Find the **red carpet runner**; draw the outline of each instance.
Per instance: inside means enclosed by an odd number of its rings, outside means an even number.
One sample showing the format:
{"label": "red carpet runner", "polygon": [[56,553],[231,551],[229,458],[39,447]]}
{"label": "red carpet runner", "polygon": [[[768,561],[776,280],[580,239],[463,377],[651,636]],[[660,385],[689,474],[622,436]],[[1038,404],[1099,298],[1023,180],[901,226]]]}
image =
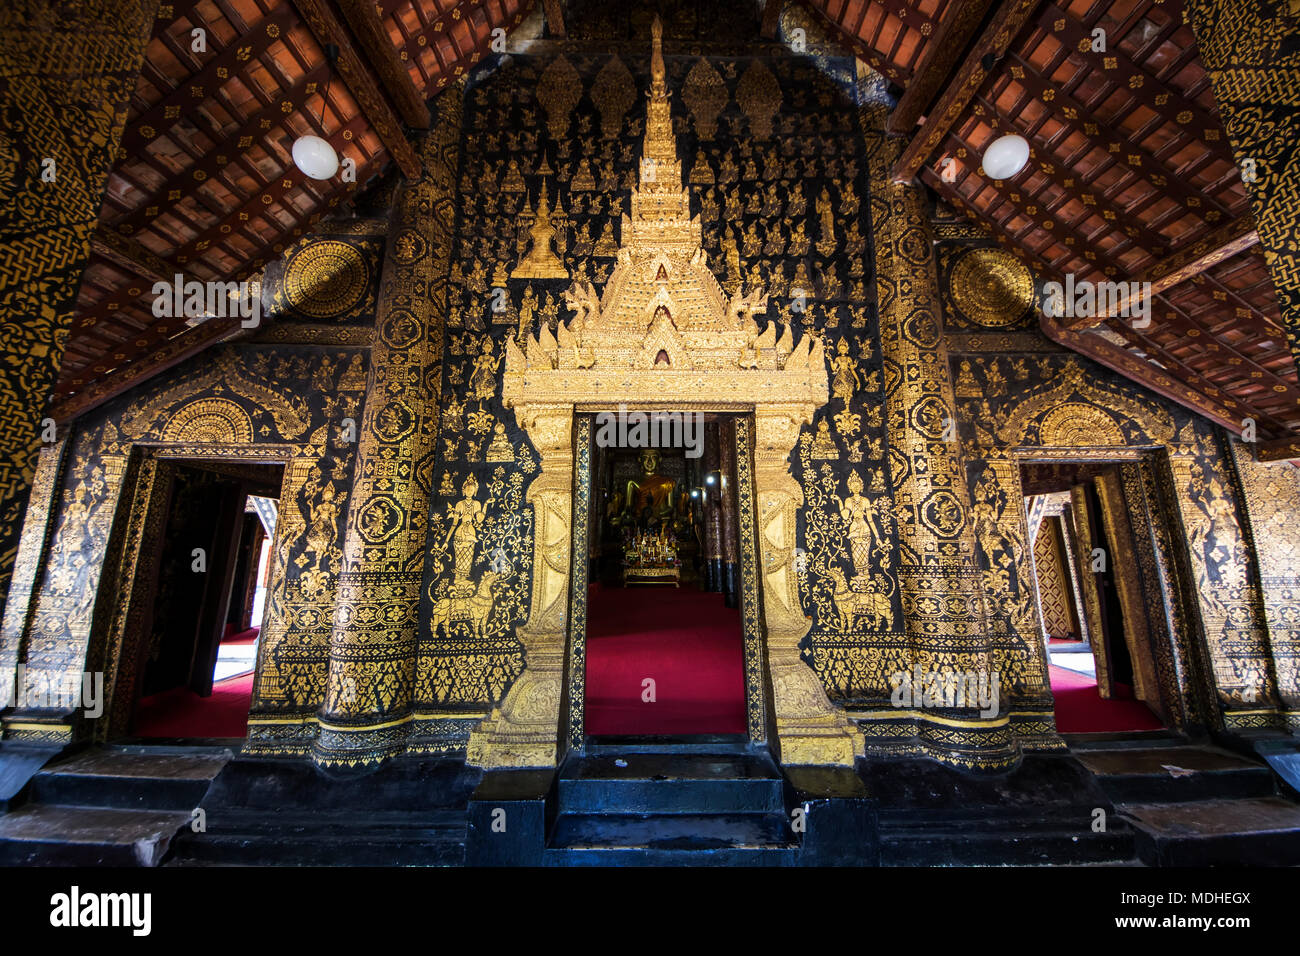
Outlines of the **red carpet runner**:
{"label": "red carpet runner", "polygon": [[1058,732],[1066,733],[1117,732],[1161,729],[1164,724],[1139,700],[1115,698],[1103,699],[1098,695],[1096,680],[1090,677],[1052,664],[1050,668],[1050,683],[1055,702],[1055,713]]}
{"label": "red carpet runner", "polygon": [[[742,637],[739,610],[726,608],[721,594],[659,587],[626,588],[592,588],[588,607],[585,728],[589,735],[640,735],[745,733],[745,714]],[[656,701],[642,702],[643,682],[648,677],[655,681]]]}
{"label": "red carpet runner", "polygon": [[139,701],[134,717],[133,735],[141,737],[196,738],[241,738],[246,736],[248,715],[251,702],[254,675],[250,674],[215,683],[211,697],[202,698],[189,689],[182,687],[143,698]]}

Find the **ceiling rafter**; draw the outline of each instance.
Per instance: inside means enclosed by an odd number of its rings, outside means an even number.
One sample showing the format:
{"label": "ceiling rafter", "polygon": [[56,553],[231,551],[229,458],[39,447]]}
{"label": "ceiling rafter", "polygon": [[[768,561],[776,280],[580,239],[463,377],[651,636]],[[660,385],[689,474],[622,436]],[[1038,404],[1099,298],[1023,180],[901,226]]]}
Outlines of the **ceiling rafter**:
{"label": "ceiling rafter", "polygon": [[[1147,363],[1144,368],[1134,354],[1094,334],[1063,328],[1037,309],[1040,325],[1047,337],[1180,404],[1187,405],[1214,421],[1234,429],[1240,426],[1238,410],[1213,397],[1202,389],[1179,381]],[[1050,263],[1026,251],[1018,240],[1006,231],[1002,224],[992,222],[968,202],[965,196],[926,167],[921,173],[923,180],[973,222],[985,229],[991,228],[996,241],[1046,280],[1061,281],[1061,277]]]}
{"label": "ceiling rafter", "polygon": [[[823,6],[808,0],[802,0],[804,6],[812,12],[816,17],[829,26],[845,45],[850,48],[857,57],[867,63],[879,73],[904,87],[911,77],[911,71],[896,66],[886,55],[869,44],[858,34],[849,30],[841,21],[830,14]],[[875,0],[865,0],[863,8],[870,8]],[[847,6],[840,10],[841,15],[846,12]],[[899,21],[899,26],[906,26]]]}
{"label": "ceiling rafter", "polygon": [[[187,242],[169,256],[170,263],[176,267],[174,271],[183,272],[195,255],[203,252],[238,225],[268,208],[306,178],[296,167],[292,167],[264,190],[249,198],[240,208]],[[89,309],[81,311],[74,321],[73,329],[103,320],[125,306],[124,295],[127,301],[141,294],[131,295],[130,287],[120,287],[114,295],[106,296]],[[343,144],[355,136],[364,126],[364,118],[358,117],[333,135],[331,145],[341,151]],[[243,278],[256,267],[246,265],[238,274],[229,278]]]}
{"label": "ceiling rafter", "polygon": [[219,52],[197,73],[180,82],[138,119],[129,124],[123,135],[122,148],[128,152],[142,150],[153,140],[187,117],[187,110],[202,102],[215,86],[223,85],[239,74],[241,65],[276,42],[285,30],[296,21],[292,8],[282,7],[274,11],[252,29],[247,39],[229,45]]}
{"label": "ceiling rafter", "polygon": [[[1025,60],[1014,52],[1009,55],[1009,76],[1027,89],[1030,95],[1049,108],[1054,119],[1083,135],[1097,147],[1104,146],[1118,165],[1120,154],[1124,156],[1125,170],[1145,180],[1160,194],[1172,199],[1185,211],[1200,216],[1205,214],[1199,207],[1207,206],[1225,216],[1228,211],[1213,198],[1205,201],[1185,184],[1182,177],[1139,143],[1124,139],[1114,132],[1116,124],[1082,118],[1094,115],[1094,111],[1075,98],[1062,86],[1053,86]],[[1082,80],[1083,73],[1076,76],[1076,83]],[[1129,161],[1129,156],[1135,156],[1136,161]]]}
{"label": "ceiling rafter", "polygon": [[1064,130],[1051,137],[1038,136],[1043,126],[1050,118],[1050,113],[1018,130],[1008,125],[989,102],[977,97],[972,113],[992,129],[994,133],[1019,132],[1029,139],[1038,139],[1046,142],[1047,150],[1038,150],[1025,171],[1010,181],[1025,181],[1032,178],[1034,168],[1064,194],[1119,229],[1136,249],[1151,256],[1163,254],[1167,244],[1166,240],[1141,222],[1124,224],[1129,215],[1129,210],[1122,208],[1110,198],[1108,189],[1092,187],[1100,173],[1094,175],[1089,183],[1081,173],[1062,174],[1062,167],[1069,168],[1068,158],[1059,156],[1058,145],[1063,136]]}
{"label": "ceiling rafter", "polygon": [[[295,111],[303,108],[307,97],[316,91],[328,75],[328,65],[321,64],[298,80],[292,89],[284,91],[280,100],[269,103],[227,135],[197,163],[180,169],[161,185],[138,201],[134,211],[113,222],[113,228],[128,235],[135,233],[160,212],[163,203],[180,199],[188,185],[196,185],[221,171],[219,157],[234,155],[251,147],[259,137],[269,135],[289,121]],[[202,180],[195,176],[196,171],[205,174]],[[293,108],[286,112],[286,103]]]}
{"label": "ceiling rafter", "polygon": [[[1100,14],[1088,22],[1078,20],[1050,1],[1045,0],[1036,20],[1045,32],[1067,47],[1075,57],[1089,56],[1099,58],[1102,65],[1102,74],[1112,83],[1159,114],[1172,114],[1175,125],[1188,131],[1188,135],[1195,135],[1192,131],[1197,129],[1203,142],[1224,144],[1219,121],[1198,105],[1188,100],[1156,75],[1135,63],[1120,49],[1117,42],[1108,42],[1105,53],[1082,53],[1080,47],[1092,44],[1092,33]],[[1129,75],[1127,84],[1110,77]]]}
{"label": "ceiling rafter", "polygon": [[[1202,238],[1167,257],[1131,280],[1138,283],[1151,283],[1150,294],[1158,294],[1201,273],[1227,259],[1256,245],[1260,241],[1251,216],[1245,216],[1230,222]],[[1129,297],[1125,295],[1114,309],[1103,314],[1099,318],[1108,318],[1126,309]]]}

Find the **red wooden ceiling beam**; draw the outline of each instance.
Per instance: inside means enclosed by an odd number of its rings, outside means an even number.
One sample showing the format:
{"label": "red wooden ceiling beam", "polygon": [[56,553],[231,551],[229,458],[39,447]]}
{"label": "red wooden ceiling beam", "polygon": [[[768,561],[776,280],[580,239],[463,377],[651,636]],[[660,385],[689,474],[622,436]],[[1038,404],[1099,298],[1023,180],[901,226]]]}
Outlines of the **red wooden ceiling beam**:
{"label": "red wooden ceiling beam", "polygon": [[421,171],[421,160],[403,130],[399,119],[371,76],[339,21],[324,0],[292,0],[322,47],[332,43],[339,48],[337,70],[358,104],[369,125],[374,129],[404,176],[411,181],[419,178]]}
{"label": "red wooden ceiling beam", "polygon": [[382,23],[372,0],[335,0],[343,15],[404,121],[409,126],[420,129],[428,128],[430,120],[427,104],[416,88],[407,69],[399,58],[388,32]]}
{"label": "red wooden ceiling beam", "polygon": [[1040,0],[1002,0],[992,18],[919,130],[904,149],[891,172],[891,178],[896,182],[910,182],[931,153],[938,147],[947,133],[954,128],[979,90],[1039,4]]}
{"label": "red wooden ceiling beam", "polygon": [[[214,243],[220,241],[242,223],[250,221],[279,201],[288,192],[299,185],[305,177],[294,165],[265,188],[250,198],[239,208],[173,252],[168,258],[173,270],[183,272],[195,256],[203,253]],[[138,298],[145,293],[138,285],[128,284],[118,289],[115,294],[106,296],[89,309],[77,315],[74,321],[73,334],[80,326],[92,325],[124,307],[129,300]],[[333,135],[330,143],[340,152],[344,144],[361,132],[366,126],[365,117],[356,117],[346,126]],[[228,277],[232,279],[248,274],[252,267],[245,265],[237,276]]]}
{"label": "red wooden ceiling beam", "polygon": [[[1206,271],[1213,266],[1256,245],[1260,241],[1252,217],[1248,215],[1232,221],[1154,265],[1131,281],[1151,284],[1150,294],[1155,295]],[[1126,296],[1124,301],[1098,317],[1104,319],[1123,312],[1128,300]],[[1066,323],[1073,329],[1096,323],[1094,319]]]}
{"label": "red wooden ceiling beam", "polygon": [[[1041,328],[1048,338],[1067,348],[1093,360],[1127,378],[1236,432],[1241,429],[1241,417],[1254,411],[1233,398],[1223,403],[1188,383],[1180,381],[1148,362],[1144,362],[1131,352],[1113,344],[1096,334],[1065,329],[1037,310]],[[929,168],[921,170],[924,181],[982,229],[994,229],[994,238],[1009,252],[1019,258],[1042,278],[1061,282],[1061,276],[1050,264],[1026,251],[1017,240],[973,206],[950,184],[944,182]],[[1255,412],[1252,416],[1258,420],[1270,417]]]}
{"label": "red wooden ceiling beam", "polygon": [[274,11],[251,29],[248,38],[232,43],[211,59],[198,73],[178,81],[176,87],[129,125],[122,137],[121,148],[125,151],[138,151],[182,119],[188,110],[200,105],[212,91],[238,76],[245,64],[278,41],[296,20],[293,10],[286,6]]}
{"label": "red wooden ceiling beam", "polygon": [[976,33],[993,0],[954,0],[949,13],[940,23],[937,33],[927,42],[922,59],[904,93],[891,113],[886,128],[890,135],[908,135],[939,92],[962,53]]}

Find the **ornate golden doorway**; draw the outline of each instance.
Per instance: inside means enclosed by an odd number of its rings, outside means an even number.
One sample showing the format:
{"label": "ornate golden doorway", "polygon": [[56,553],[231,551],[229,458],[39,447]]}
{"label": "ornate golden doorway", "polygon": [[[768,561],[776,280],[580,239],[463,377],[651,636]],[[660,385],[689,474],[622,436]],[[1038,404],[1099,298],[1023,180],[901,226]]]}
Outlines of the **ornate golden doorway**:
{"label": "ornate golden doorway", "polygon": [[[592,546],[600,522],[593,461],[596,456],[592,415],[579,413],[575,429],[575,452],[572,555],[574,560],[570,596],[570,625],[562,715],[565,732],[563,747],[581,754],[593,733],[587,723],[588,605],[596,550]],[[747,414],[732,415],[726,438],[734,444],[734,485],[726,490],[734,496],[736,518],[740,636],[744,681],[744,733],[752,743],[765,743],[769,740],[770,688],[766,685],[761,600],[758,578],[757,540],[755,535],[752,448],[753,418]]]}
{"label": "ornate golden doorway", "polygon": [[[759,559],[752,586],[760,609],[776,739],[771,741],[785,764],[850,764],[864,751],[864,737],[842,710],[831,703],[820,680],[800,656],[799,644],[812,626],[800,603],[795,566],[796,516],[804,496],[788,465],[801,428],[829,398],[824,342],[809,331],[798,337],[790,324],[758,320],[767,310],[767,295],[758,287],[727,293],[709,269],[700,220],[692,216],[674,135],[659,32],[656,28],[639,180],[622,221],[615,264],[600,296],[590,282],[577,281],[563,297],[574,318],[507,340],[501,399],[514,413],[540,458],[540,471],[526,494],[534,512],[534,556],[529,619],[516,633],[524,648],[525,668],[501,701],[470,736],[466,759],[482,767],[555,766],[562,739],[561,726],[574,561],[575,412],[624,407],[667,411],[705,409],[753,412],[753,516]],[[579,456],[591,443],[586,436],[576,444]],[[586,555],[584,538],[575,553]]]}
{"label": "ornate golden doorway", "polygon": [[[842,709],[830,702],[818,677],[800,656],[799,644],[812,626],[799,601],[796,566],[796,516],[804,496],[789,470],[789,457],[801,428],[827,396],[826,371],[820,345],[805,337],[784,365],[762,374],[725,368],[691,371],[691,386],[666,369],[623,370],[612,382],[608,373],[507,365],[504,392],[541,457],[541,471],[527,492],[535,517],[533,576],[529,620],[518,632],[525,649],[525,670],[469,739],[468,762],[487,768],[554,766],[567,747],[582,747],[581,698],[585,635],[575,625],[585,615],[592,419],[583,413],[618,406],[670,411],[675,407],[651,400],[656,395],[692,393],[712,400],[706,407],[754,414],[737,420],[736,437],[742,539],[751,542],[748,565],[742,567],[748,733],[753,740],[766,741],[785,764],[850,766],[863,751],[863,736]],[[749,406],[721,400],[738,394],[779,395],[786,400]],[[623,401],[606,399],[608,382],[621,390]],[[579,399],[574,403],[556,401],[562,396]]]}

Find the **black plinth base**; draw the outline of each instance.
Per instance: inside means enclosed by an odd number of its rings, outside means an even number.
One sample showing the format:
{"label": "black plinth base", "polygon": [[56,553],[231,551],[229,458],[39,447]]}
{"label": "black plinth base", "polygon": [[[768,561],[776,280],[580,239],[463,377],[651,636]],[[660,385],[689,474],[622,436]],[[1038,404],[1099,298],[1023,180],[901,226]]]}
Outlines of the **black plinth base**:
{"label": "black plinth base", "polygon": [[186,830],[177,838],[168,862],[177,864],[312,865],[460,865],[464,860],[466,806],[481,773],[457,758],[398,757],[366,772],[343,775],[324,772],[307,761],[236,758],[216,779],[201,803],[206,814],[206,831],[197,833]]}

